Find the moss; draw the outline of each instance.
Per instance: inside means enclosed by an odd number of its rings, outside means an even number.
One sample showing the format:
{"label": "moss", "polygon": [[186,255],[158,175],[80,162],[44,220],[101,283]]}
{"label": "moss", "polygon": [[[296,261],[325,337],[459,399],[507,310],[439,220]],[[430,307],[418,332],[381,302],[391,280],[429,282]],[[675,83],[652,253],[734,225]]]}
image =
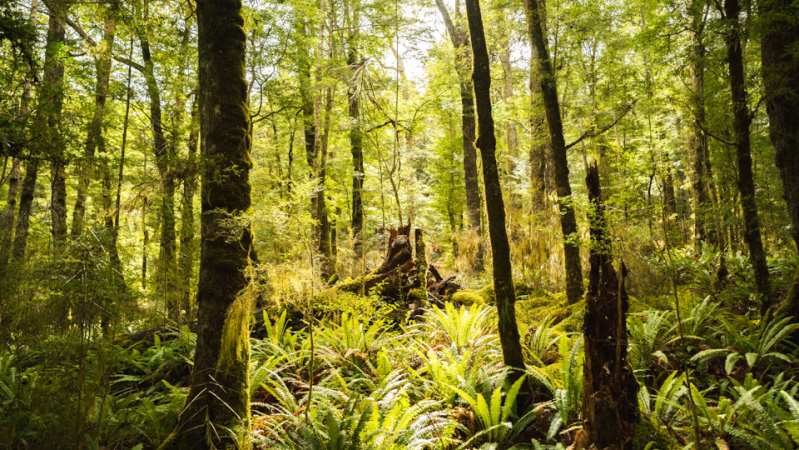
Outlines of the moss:
{"label": "moss", "polygon": [[407,302],[416,302],[427,303],[427,294],[425,290],[421,288],[416,288],[410,290],[407,295]]}
{"label": "moss", "polygon": [[477,293],[479,295],[483,298],[485,302],[493,303],[495,301],[495,297],[494,288],[493,284],[489,284],[480,289]]}
{"label": "moss", "polygon": [[682,448],[671,434],[664,428],[655,423],[651,419],[643,418],[636,428],[636,433],[633,439],[631,448],[634,450],[676,450]]}
{"label": "moss", "polygon": [[245,430],[249,429],[250,421],[249,383],[250,347],[249,321],[255,297],[252,293],[250,288],[246,288],[229,307],[225,320],[221,337],[220,354],[217,364],[218,373],[224,380],[222,384],[226,390],[225,405],[217,406],[214,416],[222,418],[222,422],[235,432],[240,427]]}
{"label": "moss", "polygon": [[451,295],[450,300],[454,302],[458,303],[462,305],[470,306],[474,304],[480,304],[486,302],[485,298],[481,295],[480,296],[480,291],[470,290],[461,290]]}
{"label": "moss", "polygon": [[359,295],[364,287],[367,294],[369,290],[375,282],[381,279],[382,275],[378,274],[369,274],[362,277],[347,281],[337,286],[335,288],[345,292],[358,293]]}

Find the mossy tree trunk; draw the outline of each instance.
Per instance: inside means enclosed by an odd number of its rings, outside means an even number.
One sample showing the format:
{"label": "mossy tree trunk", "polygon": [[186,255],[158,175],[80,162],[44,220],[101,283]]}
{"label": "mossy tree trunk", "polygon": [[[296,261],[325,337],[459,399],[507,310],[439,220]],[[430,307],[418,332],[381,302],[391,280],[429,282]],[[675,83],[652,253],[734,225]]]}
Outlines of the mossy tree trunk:
{"label": "mossy tree trunk", "polygon": [[[763,78],[768,96],[766,102],[770,125],[770,137],[776,151],[776,163],[780,171],[788,213],[791,225],[791,234],[799,250],[799,5],[789,0],[766,0],[760,3],[763,30],[761,50]],[[799,271],[797,271],[782,310],[791,315],[799,321]]]}
{"label": "mossy tree trunk", "polygon": [[576,219],[572,203],[567,153],[557,92],[555,76],[543,32],[541,16],[544,10],[537,0],[525,0],[527,18],[530,24],[530,32],[538,64],[539,80],[550,136],[550,151],[554,168],[554,180],[557,193],[564,244],[564,261],[566,276],[566,291],[568,302],[572,304],[580,300],[583,294],[582,270],[579,250]]}
{"label": "mossy tree trunk", "polygon": [[766,310],[771,306],[771,297],[768,268],[762,241],[756,202],[750,139],[750,126],[752,119],[747,102],[743,55],[741,41],[740,6],[738,0],[724,0],[724,14],[727,21],[727,29],[725,35],[733,111],[733,126],[738,174],[737,182],[743,213],[744,239],[749,251],[749,258],[754,270],[757,291],[761,298],[761,314],[765,314]]}
{"label": "mossy tree trunk", "polygon": [[638,401],[637,397],[638,385],[627,359],[627,339],[626,316],[629,306],[628,297],[624,287],[625,268],[623,264],[619,275],[614,269],[609,235],[605,224],[597,164],[589,167],[586,179],[591,207],[589,218],[591,226],[591,238],[589,287],[586,293],[586,308],[584,320],[585,352],[582,411],[585,429],[590,443],[601,449],[610,448],[627,449],[635,432],[635,428],[639,420]]}
{"label": "mossy tree trunk", "polygon": [[222,448],[237,447],[249,425],[249,323],[251,297],[243,293],[248,283],[244,273],[252,258],[252,232],[248,225],[229,225],[251,209],[251,189],[249,174],[251,168],[247,82],[245,78],[245,59],[246,36],[241,2],[237,0],[198,0],[197,5],[199,60],[199,109],[201,129],[201,146],[203,159],[201,256],[198,289],[198,329],[196,350],[190,390],[177,427],[161,448]]}
{"label": "mossy tree trunk", "polygon": [[466,0],[465,2],[474,60],[473,78],[478,118],[479,131],[476,143],[482,158],[489,234],[492,252],[494,287],[499,320],[499,331],[504,363],[514,369],[512,379],[517,379],[524,374],[525,366],[515,314],[515,297],[510,256],[510,248],[505,223],[505,211],[496,157],[496,141],[491,101],[491,86],[490,63],[485,38],[479,0]]}

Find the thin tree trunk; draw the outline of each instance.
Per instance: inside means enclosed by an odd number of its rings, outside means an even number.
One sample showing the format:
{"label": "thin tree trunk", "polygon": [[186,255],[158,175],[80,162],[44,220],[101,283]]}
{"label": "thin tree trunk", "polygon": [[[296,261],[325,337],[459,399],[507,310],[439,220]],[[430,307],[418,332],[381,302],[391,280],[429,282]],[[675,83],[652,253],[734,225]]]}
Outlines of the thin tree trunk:
{"label": "thin tree trunk", "polygon": [[561,225],[564,242],[564,261],[566,276],[566,291],[568,302],[572,304],[580,300],[583,294],[582,270],[579,251],[576,219],[572,202],[568,163],[555,77],[543,33],[541,18],[542,9],[538,4],[538,0],[526,0],[525,4],[528,20],[531,24],[532,40],[536,50],[542,95],[549,131],[551,147],[550,151],[554,168],[554,179],[557,191]]}
{"label": "thin tree trunk", "polygon": [[[22,161],[17,158],[12,158],[12,167],[9,178],[9,184],[6,209],[3,224],[3,230],[2,241],[0,244],[0,276],[4,276],[12,251],[16,216],[15,218],[19,189],[19,183]],[[22,130],[27,130],[28,126],[28,116],[30,112],[30,100],[32,88],[32,82],[33,74],[31,72],[26,80],[21,97],[19,110],[18,121]],[[39,0],[32,0],[31,5],[31,10],[29,14],[29,22],[35,26],[37,16],[39,8]],[[26,67],[30,71],[33,69],[30,65],[26,63]]]}
{"label": "thin tree trunk", "polygon": [[153,152],[161,181],[160,208],[161,226],[159,244],[159,260],[157,290],[164,297],[169,318],[179,323],[181,314],[178,291],[176,287],[177,264],[176,255],[175,186],[174,174],[171,165],[174,157],[163,133],[162,112],[160,90],[154,72],[154,65],[151,55],[149,40],[145,31],[139,30],[139,35],[144,67],[144,74],[150,101],[150,118],[153,137]]}
{"label": "thin tree trunk", "polygon": [[[44,88],[52,91],[46,95],[46,113],[45,144],[47,148],[44,153],[51,159],[51,197],[50,201],[51,231],[55,246],[59,248],[65,239],[67,231],[66,216],[67,212],[66,203],[66,184],[64,144],[61,134],[61,113],[63,105],[64,66],[58,53],[65,42],[65,33],[66,7],[59,2],[51,2],[48,6],[50,10],[50,16],[48,28],[48,43],[45,53],[45,79]],[[49,60],[50,65],[47,69]]]}
{"label": "thin tree trunk", "polygon": [[29,228],[30,216],[34,198],[39,162],[35,159],[29,161],[26,167],[26,174],[22,186],[20,195],[18,219],[16,223],[16,228],[14,242],[12,250],[12,261],[18,263],[24,261],[26,251]]}
{"label": "thin tree trunk", "polygon": [[[462,111],[462,120],[464,180],[467,210],[470,230],[476,235],[478,242],[478,249],[474,262],[473,269],[478,272],[482,271],[483,261],[481,222],[482,211],[478,177],[476,149],[474,145],[475,139],[475,102],[472,82],[469,78],[472,57],[469,47],[469,36],[462,26],[453,22],[447,9],[442,0],[436,0],[436,4],[441,14],[448,31],[456,56],[455,66],[459,77]],[[456,19],[460,16],[456,0]]]}
{"label": "thin tree trunk", "polygon": [[202,247],[198,288],[198,335],[190,390],[176,428],[161,448],[197,448],[201,449],[237,447],[237,441],[249,428],[249,324],[251,297],[242,291],[248,286],[244,272],[252,259],[252,233],[249,227],[239,230],[237,238],[231,240],[231,231],[225,222],[245,214],[251,206],[251,187],[248,174],[251,168],[247,82],[245,77],[246,43],[241,1],[237,0],[199,0],[197,4],[199,60],[199,109],[202,138],[203,173],[202,182]]}
{"label": "thin tree trunk", "polygon": [[738,0],[724,0],[724,8],[728,29],[725,37],[726,41],[732,99],[734,133],[735,137],[738,172],[738,187],[740,194],[744,220],[744,237],[754,271],[757,290],[761,298],[761,314],[765,314],[766,310],[771,306],[771,296],[767,263],[761,238],[760,225],[755,198],[755,191],[750,144],[750,133],[751,115],[748,108],[745,83],[743,55],[740,37],[740,25],[739,21],[740,7]]}
{"label": "thin tree trunk", "polygon": [[5,273],[9,259],[13,237],[20,174],[21,160],[14,158],[12,161],[12,168],[9,176],[7,202],[3,226],[2,242],[0,242],[0,277]]}
{"label": "thin tree trunk", "polygon": [[466,0],[465,2],[474,58],[474,68],[472,78],[474,82],[476,103],[479,123],[479,134],[477,142],[482,158],[489,233],[492,252],[494,289],[499,319],[499,331],[504,363],[514,369],[511,377],[514,381],[525,373],[525,366],[515,314],[515,297],[510,256],[510,248],[505,223],[505,212],[499,175],[495,154],[496,142],[490,95],[490,63],[485,40],[479,0]]}
{"label": "thin tree trunk", "polygon": [[[764,28],[761,47],[763,78],[767,94],[766,102],[770,125],[770,137],[776,151],[776,161],[783,183],[784,195],[791,224],[791,234],[799,250],[799,52],[799,5],[788,0],[764,0],[760,5]],[[782,310],[799,320],[799,271],[797,271]]]}
{"label": "thin tree trunk", "polygon": [[692,18],[690,63],[692,75],[691,107],[694,121],[691,126],[691,135],[689,139],[689,146],[691,157],[692,175],[691,186],[694,209],[694,244],[697,251],[701,249],[701,243],[708,241],[712,242],[716,241],[711,235],[712,226],[708,226],[706,218],[710,216],[710,205],[708,201],[707,182],[709,177],[706,158],[709,151],[707,138],[701,128],[706,126],[706,115],[704,98],[705,86],[704,78],[705,50],[703,39],[704,24],[703,13],[705,4],[704,0],[693,0],[690,6],[690,13]]}
{"label": "thin tree trunk", "polygon": [[358,52],[359,40],[359,5],[354,0],[352,6],[348,6],[347,2],[343,3],[348,7],[349,30],[347,63],[353,74],[349,87],[348,98],[348,110],[351,123],[349,135],[352,158],[352,201],[351,222],[352,234],[354,242],[354,251],[356,255],[361,255],[363,242],[363,223],[364,219],[363,188],[364,180],[363,141],[361,127],[360,80],[363,74]]}
{"label": "thin tree trunk", "polygon": [[183,194],[181,202],[180,260],[179,265],[181,276],[181,298],[180,302],[186,309],[189,321],[193,320],[194,316],[191,296],[192,272],[194,257],[196,251],[195,236],[194,209],[193,211],[197,169],[196,155],[199,138],[199,118],[196,100],[192,102],[190,132],[188,142],[188,157],[183,182]]}
{"label": "thin tree trunk", "polygon": [[[95,59],[96,76],[95,93],[95,108],[93,117],[89,124],[83,159],[79,169],[79,181],[73,213],[71,235],[73,239],[78,238],[83,231],[87,194],[92,176],[95,152],[106,153],[105,138],[103,134],[103,123],[105,115],[106,103],[111,71],[112,59],[112,53],[115,37],[115,22],[108,16],[106,19],[103,39],[104,43],[103,50]],[[104,176],[110,173],[103,169],[104,181],[104,200],[111,197],[105,195],[106,191],[110,194],[110,176]],[[104,204],[105,214],[110,213],[110,204]]]}

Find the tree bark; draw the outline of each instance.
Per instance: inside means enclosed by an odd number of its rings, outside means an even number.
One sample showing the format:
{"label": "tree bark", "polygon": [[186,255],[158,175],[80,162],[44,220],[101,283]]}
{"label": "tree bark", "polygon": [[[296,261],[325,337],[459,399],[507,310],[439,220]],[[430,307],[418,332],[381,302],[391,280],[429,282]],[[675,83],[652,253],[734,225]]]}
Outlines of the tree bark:
{"label": "tree bark", "polygon": [[477,146],[480,150],[483,166],[483,177],[485,189],[489,234],[492,252],[494,287],[499,320],[499,331],[504,363],[514,369],[511,377],[514,381],[525,373],[525,365],[515,315],[515,293],[513,284],[509,242],[505,225],[505,211],[495,152],[496,142],[490,93],[490,62],[486,45],[479,0],[465,0],[469,28],[474,59],[474,68],[472,76],[474,84],[479,127]]}
{"label": "tree bark", "polygon": [[566,276],[566,291],[568,302],[572,304],[580,300],[583,294],[582,270],[579,250],[576,219],[572,203],[568,163],[555,77],[544,36],[541,18],[543,10],[539,5],[537,0],[526,0],[525,5],[538,64],[541,90],[550,136],[550,151],[554,168],[554,179],[557,191],[561,225],[564,241],[564,261]]}
{"label": "tree bark", "polygon": [[[791,234],[799,250],[799,113],[799,24],[799,6],[788,0],[765,0],[760,3],[763,31],[761,47],[763,78],[766,91],[766,102],[770,125],[770,137],[776,151],[776,163],[780,171],[791,228]],[[795,276],[787,297],[781,309],[799,320],[799,270]]]}
{"label": "tree bark", "polygon": [[[96,78],[95,91],[95,108],[93,117],[89,124],[83,159],[79,169],[79,181],[73,213],[71,235],[73,239],[78,238],[83,231],[87,195],[93,171],[95,152],[106,153],[105,138],[103,134],[103,123],[105,115],[105,107],[110,79],[112,60],[112,54],[115,37],[115,22],[108,17],[106,21],[103,39],[105,43],[102,51],[95,59]],[[106,215],[110,212],[109,205],[104,205]],[[104,182],[108,179],[108,187],[110,191],[110,177],[104,177]],[[103,175],[109,172],[103,170]],[[107,186],[104,183],[104,193]]]}
{"label": "tree bark", "polygon": [[755,198],[755,191],[750,143],[750,133],[751,115],[748,108],[744,71],[744,65],[740,35],[741,33],[739,20],[740,6],[737,0],[724,0],[724,8],[728,29],[725,35],[730,78],[733,114],[733,125],[738,171],[738,178],[737,182],[740,195],[744,221],[744,240],[748,247],[750,260],[754,270],[757,291],[761,298],[761,314],[765,314],[766,310],[771,306],[771,297],[768,268],[761,238],[760,225]]}
{"label": "tree bark", "polygon": [[635,433],[635,428],[639,420],[638,397],[638,383],[627,360],[627,337],[626,316],[629,306],[628,296],[624,288],[625,268],[622,263],[621,273],[617,274],[614,268],[610,241],[605,221],[597,165],[593,164],[588,169],[586,180],[592,210],[589,214],[592,242],[590,260],[589,289],[586,293],[586,308],[584,322],[585,354],[582,415],[589,442],[600,449],[610,448],[627,449]]}
{"label": "tree bark", "polygon": [[245,76],[246,40],[241,2],[237,0],[199,0],[197,4],[199,60],[199,107],[203,164],[201,255],[198,289],[198,336],[190,390],[176,428],[161,448],[225,448],[237,446],[235,438],[249,429],[249,321],[251,305],[250,296],[243,292],[248,284],[244,272],[254,257],[252,253],[252,232],[248,225],[230,227],[229,222],[247,213],[251,206],[251,187],[248,174],[252,167],[247,84]]}

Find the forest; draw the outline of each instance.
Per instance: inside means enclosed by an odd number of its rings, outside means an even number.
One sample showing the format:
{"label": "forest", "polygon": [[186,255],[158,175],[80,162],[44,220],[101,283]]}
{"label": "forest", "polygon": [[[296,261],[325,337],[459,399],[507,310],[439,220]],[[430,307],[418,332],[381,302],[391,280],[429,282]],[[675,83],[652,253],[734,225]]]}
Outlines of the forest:
{"label": "forest", "polygon": [[0,409],[0,449],[287,449],[291,450],[510,449],[564,450],[799,449],[799,0],[0,0]]}

